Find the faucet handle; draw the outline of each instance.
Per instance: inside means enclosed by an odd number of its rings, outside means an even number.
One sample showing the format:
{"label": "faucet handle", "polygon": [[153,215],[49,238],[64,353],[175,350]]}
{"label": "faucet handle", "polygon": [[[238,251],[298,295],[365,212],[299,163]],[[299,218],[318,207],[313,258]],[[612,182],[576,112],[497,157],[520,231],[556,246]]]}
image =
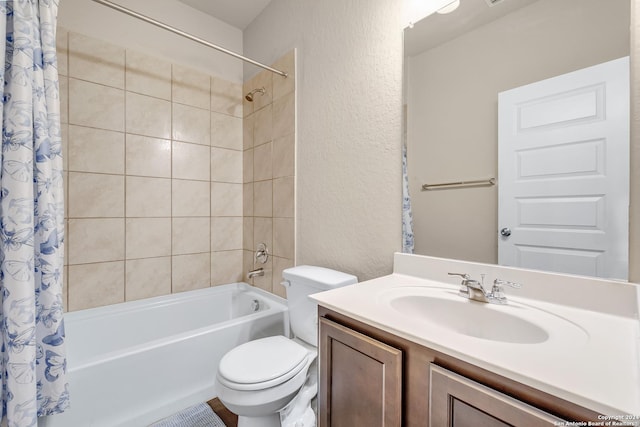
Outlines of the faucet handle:
{"label": "faucet handle", "polygon": [[509,286],[515,288],[520,288],[523,286],[519,283],[513,282],[500,279],[495,279],[490,295],[490,300],[495,303],[502,304],[507,304],[507,299],[504,293],[503,288],[504,285]]}
{"label": "faucet handle", "polygon": [[453,276],[458,276],[465,280],[469,280],[470,278],[469,274],[463,273],[455,273],[449,272],[448,275]]}
{"label": "faucet handle", "polygon": [[494,282],[494,288],[499,287],[504,285],[509,286],[513,288],[521,288],[522,286],[520,283],[508,281],[500,279],[495,279]]}

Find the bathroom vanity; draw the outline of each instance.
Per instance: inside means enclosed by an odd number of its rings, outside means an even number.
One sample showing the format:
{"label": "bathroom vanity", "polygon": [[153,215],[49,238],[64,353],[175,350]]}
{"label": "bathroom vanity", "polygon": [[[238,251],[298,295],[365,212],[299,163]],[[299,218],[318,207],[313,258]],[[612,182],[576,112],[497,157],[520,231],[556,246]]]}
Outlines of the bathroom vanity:
{"label": "bathroom vanity", "polygon": [[[319,364],[320,368],[319,407],[320,426],[491,426],[640,425],[640,321],[638,317],[638,288],[632,284],[427,257],[395,254],[394,274],[344,288],[314,295],[319,305]],[[448,271],[523,283],[522,288],[505,291],[508,302],[504,305],[481,303],[465,299],[458,294],[460,280],[447,276]]]}

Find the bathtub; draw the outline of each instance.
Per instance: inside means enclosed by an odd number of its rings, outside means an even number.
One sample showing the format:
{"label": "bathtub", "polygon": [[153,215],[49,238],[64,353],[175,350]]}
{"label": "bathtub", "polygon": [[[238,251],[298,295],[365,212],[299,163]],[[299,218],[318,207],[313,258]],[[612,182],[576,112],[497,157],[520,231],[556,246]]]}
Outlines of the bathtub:
{"label": "bathtub", "polygon": [[68,373],[71,406],[64,414],[39,418],[39,427],[144,426],[194,404],[216,397],[215,376],[220,359],[227,351],[240,344],[253,339],[280,334],[288,335],[288,311],[285,300],[244,283],[232,284],[69,313],[65,315],[65,326],[67,339]]}

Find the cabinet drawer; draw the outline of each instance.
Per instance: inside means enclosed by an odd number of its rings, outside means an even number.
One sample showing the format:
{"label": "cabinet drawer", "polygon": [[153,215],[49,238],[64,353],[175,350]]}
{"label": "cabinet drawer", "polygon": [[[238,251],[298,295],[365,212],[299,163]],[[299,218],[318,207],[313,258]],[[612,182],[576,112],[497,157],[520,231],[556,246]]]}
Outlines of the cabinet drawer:
{"label": "cabinet drawer", "polygon": [[563,420],[518,400],[436,365],[431,364],[430,371],[430,404],[429,425],[436,427],[444,426],[459,427],[506,427],[510,426],[527,427],[559,426]]}

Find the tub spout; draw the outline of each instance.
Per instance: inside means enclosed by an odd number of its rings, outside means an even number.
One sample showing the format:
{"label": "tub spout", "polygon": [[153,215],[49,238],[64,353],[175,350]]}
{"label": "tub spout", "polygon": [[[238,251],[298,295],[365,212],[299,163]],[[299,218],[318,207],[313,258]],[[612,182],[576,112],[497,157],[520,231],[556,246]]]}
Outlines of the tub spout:
{"label": "tub spout", "polygon": [[255,269],[248,272],[247,277],[249,279],[251,279],[256,276],[264,276],[264,269],[262,268],[257,268],[259,269]]}

